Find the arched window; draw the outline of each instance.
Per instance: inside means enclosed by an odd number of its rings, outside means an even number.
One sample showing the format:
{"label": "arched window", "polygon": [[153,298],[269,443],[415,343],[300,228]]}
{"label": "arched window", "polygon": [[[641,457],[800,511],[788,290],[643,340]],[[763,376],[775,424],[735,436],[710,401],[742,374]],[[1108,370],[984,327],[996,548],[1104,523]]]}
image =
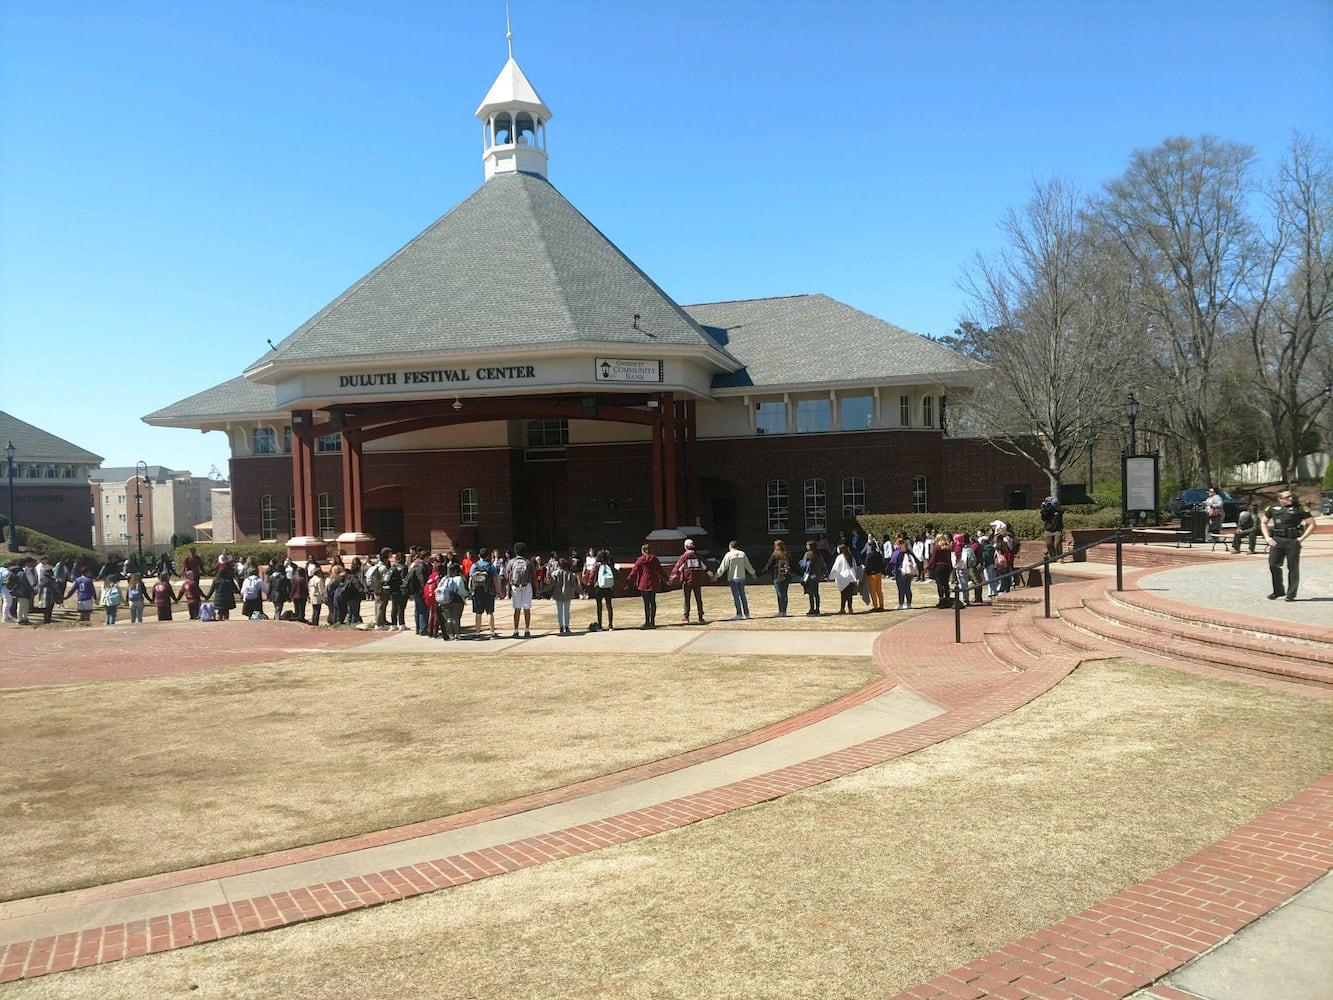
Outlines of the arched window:
{"label": "arched window", "polygon": [[842,480],[842,516],[849,519],[857,517],[865,513],[865,491],[864,480],[859,477],[847,477]]}
{"label": "arched window", "polygon": [[806,532],[827,531],[827,502],[825,480],[818,478],[805,480],[804,488],[805,528]]}
{"label": "arched window", "polygon": [[767,507],[768,529],[769,533],[778,534],[785,534],[789,529],[789,494],[788,485],[785,480],[772,480],[767,482]]}
{"label": "arched window", "polygon": [[912,485],[912,495],[913,509],[915,513],[928,513],[927,478],[919,475],[913,478]]}

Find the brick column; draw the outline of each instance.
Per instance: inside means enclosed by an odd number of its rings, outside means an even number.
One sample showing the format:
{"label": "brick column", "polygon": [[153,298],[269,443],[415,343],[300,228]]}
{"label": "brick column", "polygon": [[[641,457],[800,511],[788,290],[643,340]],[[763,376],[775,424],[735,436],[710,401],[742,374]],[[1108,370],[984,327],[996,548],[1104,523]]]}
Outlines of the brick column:
{"label": "brick column", "polygon": [[312,413],[309,409],[292,412],[292,427],[293,433],[292,462],[296,536],[312,536],[318,528],[313,463],[314,433]]}
{"label": "brick column", "polygon": [[363,532],[363,466],[362,443],[358,432],[343,430],[342,435],[342,480],[344,507],[344,532]]}
{"label": "brick column", "polygon": [[672,393],[666,393],[663,397],[662,409],[663,413],[664,450],[663,459],[664,473],[663,482],[665,505],[665,526],[674,527],[680,525],[679,492],[679,472],[680,456],[677,439],[678,435],[677,406]]}

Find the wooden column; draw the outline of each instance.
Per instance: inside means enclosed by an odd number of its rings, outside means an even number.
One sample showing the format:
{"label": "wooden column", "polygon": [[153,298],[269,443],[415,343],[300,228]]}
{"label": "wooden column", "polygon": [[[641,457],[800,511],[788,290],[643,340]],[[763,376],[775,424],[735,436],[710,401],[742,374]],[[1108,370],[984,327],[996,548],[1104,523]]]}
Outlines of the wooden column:
{"label": "wooden column", "polygon": [[314,432],[312,414],[310,409],[292,412],[292,460],[295,519],[295,536],[307,536],[315,534],[317,527],[316,499],[313,466]]}
{"label": "wooden column", "polygon": [[363,459],[361,438],[358,432],[345,430],[342,433],[342,477],[344,512],[343,532],[363,532]]}
{"label": "wooden column", "polygon": [[663,460],[664,440],[664,415],[660,405],[654,412],[654,420],[650,427],[652,437],[651,446],[652,479],[653,487],[653,528],[667,527],[665,516],[665,497]]}
{"label": "wooden column", "polygon": [[678,492],[679,474],[679,451],[677,441],[678,428],[677,421],[677,407],[672,393],[665,393],[662,405],[664,424],[664,451],[663,458],[664,474],[663,481],[665,500],[665,526],[674,528],[681,524]]}
{"label": "wooden column", "polygon": [[683,446],[683,512],[686,522],[692,524],[696,523],[698,518],[698,482],[696,437],[697,439],[697,402],[691,398],[685,404]]}

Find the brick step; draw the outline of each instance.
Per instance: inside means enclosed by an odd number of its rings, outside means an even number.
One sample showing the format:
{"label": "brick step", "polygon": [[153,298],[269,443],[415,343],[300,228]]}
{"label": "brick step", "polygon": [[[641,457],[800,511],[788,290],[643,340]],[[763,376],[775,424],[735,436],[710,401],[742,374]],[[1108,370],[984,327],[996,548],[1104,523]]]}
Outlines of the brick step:
{"label": "brick step", "polygon": [[[1296,643],[1333,653],[1333,641],[1329,637],[1329,629],[1316,626],[1265,620],[1261,627],[1236,624],[1234,618],[1218,611],[1201,608],[1188,608],[1177,605],[1169,612],[1171,617],[1228,635],[1248,636],[1284,643]],[[1167,614],[1151,596],[1140,591],[1130,590],[1119,592],[1109,590],[1105,593],[1108,599],[1144,612],[1161,615]],[[1323,662],[1333,662],[1332,658]]]}
{"label": "brick step", "polygon": [[1287,660],[1296,665],[1320,665],[1333,668],[1333,644],[1285,641],[1272,634],[1246,633],[1224,628],[1213,628],[1157,610],[1145,609],[1116,599],[1111,592],[1104,598],[1088,598],[1083,604],[1101,616],[1146,631],[1173,635],[1183,640]]}
{"label": "brick step", "polygon": [[1333,668],[1313,662],[1295,662],[1291,660],[1238,649],[1230,649],[1213,644],[1196,642],[1169,631],[1143,629],[1106,617],[1086,605],[1062,610],[1061,617],[1073,627],[1093,636],[1129,647],[1168,657],[1235,671],[1272,677],[1318,687],[1333,687]]}
{"label": "brick step", "polygon": [[1006,631],[984,633],[983,642],[987,649],[1002,666],[1014,672],[1024,672],[1037,666],[1040,662],[1040,658],[1030,653],[1022,646]]}
{"label": "brick step", "polygon": [[1106,651],[1106,645],[1095,638],[1073,628],[1059,617],[1046,618],[1039,617],[1032,619],[1032,625],[1048,639],[1063,647],[1085,653]]}

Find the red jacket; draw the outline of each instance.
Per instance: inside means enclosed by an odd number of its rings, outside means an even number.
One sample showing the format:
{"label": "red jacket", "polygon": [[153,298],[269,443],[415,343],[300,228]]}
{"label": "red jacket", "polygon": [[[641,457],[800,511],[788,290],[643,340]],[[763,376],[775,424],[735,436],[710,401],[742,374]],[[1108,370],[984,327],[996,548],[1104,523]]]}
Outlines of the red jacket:
{"label": "red jacket", "polygon": [[628,581],[631,586],[642,592],[651,592],[665,589],[668,583],[668,577],[659,560],[656,556],[650,553],[640,555],[631,568],[628,574]]}
{"label": "red jacket", "polygon": [[693,549],[688,549],[679,557],[670,574],[673,579],[679,579],[688,585],[702,584],[706,581],[708,573],[706,565],[702,557]]}

